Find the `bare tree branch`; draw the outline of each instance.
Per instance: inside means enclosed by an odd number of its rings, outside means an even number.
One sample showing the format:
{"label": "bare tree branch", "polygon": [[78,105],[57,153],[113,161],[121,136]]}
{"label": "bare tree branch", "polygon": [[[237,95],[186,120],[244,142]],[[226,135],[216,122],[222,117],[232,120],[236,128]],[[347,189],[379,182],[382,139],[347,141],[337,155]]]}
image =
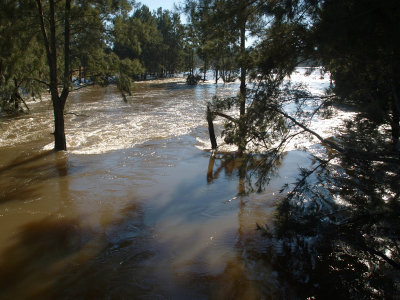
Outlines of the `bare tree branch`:
{"label": "bare tree branch", "polygon": [[224,118],[227,119],[232,122],[236,124],[240,123],[239,122],[239,121],[232,117],[223,113],[216,111],[215,111],[210,112],[214,115],[216,115]]}

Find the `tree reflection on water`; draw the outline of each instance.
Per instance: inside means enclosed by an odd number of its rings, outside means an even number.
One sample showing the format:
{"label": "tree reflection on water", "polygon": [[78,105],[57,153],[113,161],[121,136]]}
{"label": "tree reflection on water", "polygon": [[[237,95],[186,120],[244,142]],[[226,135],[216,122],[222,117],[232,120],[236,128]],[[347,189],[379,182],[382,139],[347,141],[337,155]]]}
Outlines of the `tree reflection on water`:
{"label": "tree reflection on water", "polygon": [[261,192],[270,181],[272,177],[276,176],[285,154],[276,154],[272,155],[254,154],[241,155],[234,153],[217,153],[210,156],[207,174],[207,182],[210,183],[217,179],[222,171],[228,176],[238,176],[238,195],[242,196],[254,192]]}
{"label": "tree reflection on water", "polygon": [[[275,220],[273,225],[260,227],[267,246],[261,255],[265,264],[270,266],[277,276],[278,294],[285,298],[347,299],[396,298],[400,291],[400,209],[399,196],[400,192],[399,165],[389,163],[374,163],[355,157],[339,157],[333,153],[326,161],[315,157],[311,169],[301,169],[297,182],[293,185],[287,185],[289,192],[277,201]],[[261,191],[277,173],[283,157],[251,155],[239,157],[232,154],[211,155],[206,179],[210,184],[223,171],[227,174],[235,174],[238,179],[238,195]]]}

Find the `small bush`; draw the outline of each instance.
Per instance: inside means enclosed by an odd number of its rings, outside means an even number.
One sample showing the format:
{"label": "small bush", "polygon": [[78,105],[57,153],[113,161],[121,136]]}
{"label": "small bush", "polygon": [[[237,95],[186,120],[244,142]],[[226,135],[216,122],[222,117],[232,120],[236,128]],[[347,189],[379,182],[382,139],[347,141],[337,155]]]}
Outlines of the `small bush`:
{"label": "small bush", "polygon": [[186,83],[189,85],[197,85],[200,80],[201,80],[201,76],[199,75],[197,75],[189,74],[186,80]]}

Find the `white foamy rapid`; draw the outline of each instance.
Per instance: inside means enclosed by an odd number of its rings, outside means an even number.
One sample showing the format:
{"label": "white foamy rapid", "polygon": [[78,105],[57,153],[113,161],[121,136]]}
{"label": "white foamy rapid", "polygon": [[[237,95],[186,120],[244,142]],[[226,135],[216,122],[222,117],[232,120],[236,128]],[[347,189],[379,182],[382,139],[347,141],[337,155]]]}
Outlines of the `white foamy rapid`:
{"label": "white foamy rapid", "polygon": [[[195,146],[203,150],[210,149],[207,125],[205,116],[206,102],[216,95],[223,97],[233,96],[237,94],[239,86],[238,82],[217,85],[211,80],[193,87],[187,86],[183,78],[179,78],[135,83],[132,95],[128,97],[128,101],[124,102],[122,97],[114,85],[106,88],[94,87],[85,88],[71,93],[67,102],[65,120],[67,147],[70,152],[77,154],[96,154],[125,149],[150,141],[158,141],[180,136],[189,135],[195,138]],[[48,98],[40,102],[30,102],[31,113],[17,118],[0,118],[0,147],[11,147],[18,144],[30,143],[35,141],[42,144],[42,149],[53,149],[53,116],[51,103]],[[298,68],[291,76],[292,82],[303,83],[307,85],[312,93],[322,93],[329,85],[329,74],[321,75],[320,69],[315,69],[309,76],[305,76],[306,68]],[[310,127],[324,137],[331,136],[333,128],[339,125],[352,114],[337,110],[335,117],[328,120],[314,119]],[[219,147],[219,151],[233,151],[237,149],[233,146],[225,145],[220,135],[223,122],[222,118],[216,118],[215,124]],[[299,137],[292,141],[286,150],[309,146],[318,142],[313,139],[309,140]]]}
{"label": "white foamy rapid", "polygon": [[[156,80],[145,82],[139,82],[135,84],[132,95],[127,97],[128,101],[124,102],[122,97],[114,85],[106,88],[96,87],[89,87],[71,93],[67,102],[65,118],[65,129],[68,152],[78,154],[97,154],[130,148],[146,142],[164,140],[169,138],[187,135],[194,131],[192,135],[204,137],[208,135],[205,115],[206,101],[210,101],[215,94],[222,96],[233,96],[237,91],[236,85],[225,85],[201,84],[195,87],[189,87],[182,78],[176,79]],[[31,103],[31,114],[24,116],[2,120],[0,131],[0,147],[6,147],[41,139],[43,151],[54,148],[53,133],[53,119],[51,102],[47,100],[37,103]]]}
{"label": "white foamy rapid", "polygon": [[[300,67],[291,75],[290,79],[292,83],[300,83],[306,86],[309,91],[312,95],[323,95],[330,85],[330,74],[322,72],[322,68],[314,68]],[[331,108],[332,114],[330,118],[324,118],[317,114],[309,121],[311,121],[308,125],[309,129],[310,129],[317,133],[323,138],[328,138],[335,135],[335,130],[344,125],[344,121],[353,117],[354,117],[355,113],[341,110],[335,108]],[[290,141],[285,150],[289,151],[291,150],[308,148],[306,149],[315,154],[317,153],[322,154],[325,152],[324,148],[319,144],[320,142],[316,137],[309,134],[303,134],[297,136]],[[310,112],[319,105],[319,101],[312,102],[311,100],[306,107]]]}

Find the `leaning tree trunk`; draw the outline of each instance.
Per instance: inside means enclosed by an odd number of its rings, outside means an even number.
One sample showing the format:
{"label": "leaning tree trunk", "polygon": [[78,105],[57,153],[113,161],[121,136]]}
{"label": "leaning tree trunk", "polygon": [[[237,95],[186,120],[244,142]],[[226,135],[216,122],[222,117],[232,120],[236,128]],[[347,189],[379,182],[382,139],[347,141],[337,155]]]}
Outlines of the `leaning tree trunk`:
{"label": "leaning tree trunk", "polygon": [[217,145],[214,128],[213,123],[213,116],[211,111],[209,105],[207,105],[207,118],[209,134],[211,145],[211,146],[213,150],[217,149]]}

